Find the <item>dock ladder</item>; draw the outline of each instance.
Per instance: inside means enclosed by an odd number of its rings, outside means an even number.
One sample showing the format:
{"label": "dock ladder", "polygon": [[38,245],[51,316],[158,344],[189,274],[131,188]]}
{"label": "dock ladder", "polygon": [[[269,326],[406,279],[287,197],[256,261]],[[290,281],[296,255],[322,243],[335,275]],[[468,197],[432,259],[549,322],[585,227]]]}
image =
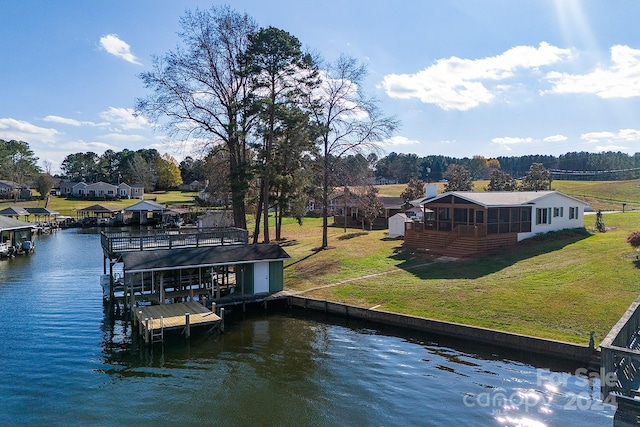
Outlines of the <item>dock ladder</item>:
{"label": "dock ladder", "polygon": [[164,317],[161,315],[160,320],[159,328],[154,328],[154,320],[152,316],[150,319],[150,325],[149,329],[150,341],[152,345],[155,342],[163,342],[164,334]]}

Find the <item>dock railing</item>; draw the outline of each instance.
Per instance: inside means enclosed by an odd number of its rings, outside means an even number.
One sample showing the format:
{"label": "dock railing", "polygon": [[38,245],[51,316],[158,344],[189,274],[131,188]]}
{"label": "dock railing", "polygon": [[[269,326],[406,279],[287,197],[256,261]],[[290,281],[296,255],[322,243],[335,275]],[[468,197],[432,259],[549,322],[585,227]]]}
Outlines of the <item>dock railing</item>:
{"label": "dock railing", "polygon": [[625,397],[635,401],[640,395],[640,347],[640,336],[639,332],[640,322],[640,296],[630,306],[614,327],[610,331],[600,345],[601,355],[601,396],[605,402],[615,401],[615,396]]}
{"label": "dock railing", "polygon": [[240,228],[224,227],[226,228],[215,228],[168,230],[146,230],[131,232],[119,232],[115,233],[101,232],[101,244],[105,253],[112,254],[123,252],[188,247],[197,247],[216,246],[230,244],[248,244],[248,231]]}

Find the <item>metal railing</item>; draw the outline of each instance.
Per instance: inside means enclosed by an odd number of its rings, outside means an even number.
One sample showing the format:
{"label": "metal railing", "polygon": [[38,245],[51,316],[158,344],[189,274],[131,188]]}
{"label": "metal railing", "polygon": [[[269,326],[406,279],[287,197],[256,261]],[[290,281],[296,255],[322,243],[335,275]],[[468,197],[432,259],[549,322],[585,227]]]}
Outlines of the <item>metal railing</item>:
{"label": "metal railing", "polygon": [[611,400],[612,396],[619,395],[632,398],[640,397],[640,304],[640,298],[637,298],[631,305],[625,313],[607,335],[600,345],[601,353],[601,393],[603,400],[607,401]]}
{"label": "metal railing", "polygon": [[183,247],[201,247],[231,244],[248,244],[248,230],[236,228],[205,228],[207,229],[189,230],[146,230],[131,232],[123,232],[113,233],[101,232],[101,244],[104,251],[110,254],[123,252],[162,249],[169,249]]}

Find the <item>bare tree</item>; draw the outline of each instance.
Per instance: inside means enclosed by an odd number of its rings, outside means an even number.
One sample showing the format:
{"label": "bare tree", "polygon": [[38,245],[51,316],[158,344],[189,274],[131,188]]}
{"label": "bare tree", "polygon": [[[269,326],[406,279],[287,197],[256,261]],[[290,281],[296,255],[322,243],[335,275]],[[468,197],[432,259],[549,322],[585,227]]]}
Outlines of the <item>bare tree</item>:
{"label": "bare tree", "polygon": [[366,67],[350,57],[342,56],[334,63],[328,64],[321,73],[322,82],[319,88],[314,91],[311,106],[311,113],[321,132],[319,141],[323,163],[322,196],[323,235],[321,249],[328,248],[328,201],[330,177],[334,159],[339,158],[344,154],[375,150],[377,147],[376,143],[390,136],[399,124],[395,118],[382,116],[375,99],[366,97],[360,88],[366,75]]}
{"label": "bare tree", "polygon": [[152,71],[141,74],[141,79],[152,94],[145,98],[137,100],[136,109],[153,121],[162,121],[164,128],[172,136],[184,139],[196,138],[203,142],[203,150],[208,151],[219,146],[225,147],[229,156],[229,179],[231,191],[235,227],[246,228],[246,216],[245,197],[250,177],[250,152],[246,140],[252,125],[252,115],[247,107],[247,76],[238,72],[249,41],[248,35],[256,31],[257,26],[248,15],[235,12],[227,6],[214,7],[208,10],[187,11],[180,21],[182,30],[179,34],[182,45],[160,57],[154,57]]}

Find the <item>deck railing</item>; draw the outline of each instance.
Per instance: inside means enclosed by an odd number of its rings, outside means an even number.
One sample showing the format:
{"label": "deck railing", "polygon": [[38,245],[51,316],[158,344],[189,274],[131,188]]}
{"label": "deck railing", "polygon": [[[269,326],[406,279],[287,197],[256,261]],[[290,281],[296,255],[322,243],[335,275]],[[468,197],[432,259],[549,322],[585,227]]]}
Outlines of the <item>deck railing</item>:
{"label": "deck railing", "polygon": [[639,332],[640,322],[640,298],[638,298],[629,308],[600,344],[601,354],[601,390],[602,398],[609,402],[617,395],[628,397],[632,399],[640,396],[640,336]]}
{"label": "deck railing", "polygon": [[105,253],[112,254],[122,252],[161,249],[169,249],[183,247],[201,247],[231,244],[248,244],[248,230],[236,228],[207,228],[195,230],[146,230],[131,232],[101,233],[101,244]]}

